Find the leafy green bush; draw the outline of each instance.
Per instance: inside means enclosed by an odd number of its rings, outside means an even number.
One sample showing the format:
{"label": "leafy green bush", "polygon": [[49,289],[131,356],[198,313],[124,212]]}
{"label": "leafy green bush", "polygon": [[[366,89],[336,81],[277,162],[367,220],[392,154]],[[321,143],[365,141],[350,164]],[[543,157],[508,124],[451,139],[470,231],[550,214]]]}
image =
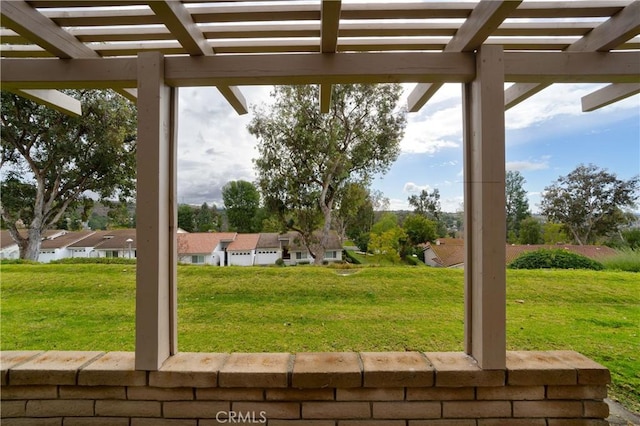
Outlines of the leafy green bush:
{"label": "leafy green bush", "polygon": [[343,253],[344,258],[346,262],[348,262],[352,264],[361,264],[360,260],[355,257],[352,252],[348,250],[344,250]]}
{"label": "leafy green bush", "polygon": [[120,258],[66,258],[64,259],[56,260],[49,263],[56,264],[127,264],[136,265],[136,259]]}
{"label": "leafy green bush", "polygon": [[600,263],[578,254],[562,249],[542,249],[525,253],[520,256],[509,265],[510,268],[517,269],[584,269],[601,270],[605,267]]}
{"label": "leafy green bush", "polygon": [[2,259],[1,258],[0,263],[5,264],[38,264],[38,262],[37,261],[21,259]]}
{"label": "leafy green bush", "polygon": [[609,270],[616,270],[630,272],[640,272],[640,251],[628,249],[618,251],[617,255],[603,259],[602,262],[605,268]]}
{"label": "leafy green bush", "polygon": [[276,258],[275,264],[276,266],[283,267],[285,266],[285,263],[283,259],[282,258],[278,258],[277,260]]}

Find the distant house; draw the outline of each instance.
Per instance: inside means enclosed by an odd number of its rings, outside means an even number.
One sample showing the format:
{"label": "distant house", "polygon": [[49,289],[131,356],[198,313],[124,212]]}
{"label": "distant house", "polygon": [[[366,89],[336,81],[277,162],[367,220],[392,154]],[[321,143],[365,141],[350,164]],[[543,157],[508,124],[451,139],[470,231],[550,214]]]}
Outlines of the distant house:
{"label": "distant house", "polygon": [[256,246],[255,265],[273,265],[278,259],[283,258],[282,253],[282,247],[279,233],[260,233]]}
{"label": "distant house", "polygon": [[[423,246],[423,250],[426,264],[430,266],[439,267],[464,267],[464,240],[460,239],[442,238],[433,243],[428,243]],[[615,250],[607,246],[579,245],[512,245],[506,244],[506,253],[505,264],[508,265],[523,253],[543,249],[563,249],[589,258],[597,261],[616,254]]]}
{"label": "distant house", "polygon": [[257,245],[260,235],[261,234],[237,234],[235,239],[227,246],[227,257],[228,261],[227,264],[231,266],[251,266],[256,264],[255,262]]}
{"label": "distant house", "polygon": [[179,262],[191,264],[203,264],[222,266],[227,265],[227,248],[234,240],[237,234],[233,232],[229,233],[180,233],[177,235],[178,255]]}
{"label": "distant house", "polygon": [[[279,236],[282,249],[282,258],[286,264],[312,263],[314,260],[306,246],[303,245],[297,232],[288,232]],[[329,235],[329,240],[325,250],[324,261],[331,262],[342,261],[342,246],[337,232],[331,231]]]}
{"label": "distant house", "polygon": [[0,233],[0,259],[19,259],[19,248],[17,244],[13,239],[10,234],[8,230],[2,230]]}
{"label": "distant house", "polygon": [[58,233],[44,239],[41,243],[38,259],[39,262],[45,263],[70,257],[74,257],[74,249],[69,246],[95,233],[92,231],[80,231],[78,232],[68,232]]}
{"label": "distant house", "polygon": [[136,239],[136,229],[114,229],[116,230],[96,231],[87,237],[68,245],[69,257],[82,258],[128,258],[133,259],[137,258]]}

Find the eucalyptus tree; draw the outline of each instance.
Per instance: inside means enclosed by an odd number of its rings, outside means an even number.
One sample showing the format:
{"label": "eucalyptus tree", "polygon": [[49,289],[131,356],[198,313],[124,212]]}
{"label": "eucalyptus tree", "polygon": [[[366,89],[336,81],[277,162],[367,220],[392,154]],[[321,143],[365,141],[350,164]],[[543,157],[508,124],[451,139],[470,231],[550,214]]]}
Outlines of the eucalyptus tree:
{"label": "eucalyptus tree", "polygon": [[255,161],[259,184],[266,206],[277,213],[282,223],[289,229],[298,231],[304,244],[317,264],[322,262],[329,237],[333,212],[347,183],[358,182],[366,186],[374,175],[386,172],[401,151],[399,146],[406,124],[406,113],[397,106],[402,90],[399,84],[378,85],[333,85],[332,90],[331,105],[328,113],[321,113],[319,105],[319,88],[315,86],[277,86],[272,93],[273,103],[254,110],[254,117],[247,128],[258,140],[258,157]]}
{"label": "eucalyptus tree", "polygon": [[[38,256],[43,231],[55,225],[68,209],[79,207],[90,194],[104,199],[119,198],[123,200],[131,196],[135,190],[136,110],[134,105],[116,93],[108,91],[66,91],[82,102],[82,117],[69,116],[11,93],[3,91],[1,113],[1,152],[2,200],[0,209],[4,223],[20,248],[20,258],[36,260]],[[24,225],[26,232],[18,229]]]}

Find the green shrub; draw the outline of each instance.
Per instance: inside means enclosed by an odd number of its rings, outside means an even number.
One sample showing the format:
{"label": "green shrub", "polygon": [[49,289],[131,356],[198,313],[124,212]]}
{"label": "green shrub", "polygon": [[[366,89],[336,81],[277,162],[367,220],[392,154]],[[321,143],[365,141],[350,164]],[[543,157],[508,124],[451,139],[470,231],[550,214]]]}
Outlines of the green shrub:
{"label": "green shrub", "polygon": [[346,262],[348,262],[352,264],[361,264],[360,260],[355,257],[352,252],[348,250],[344,250],[343,253],[344,258]]}
{"label": "green shrub", "polygon": [[0,263],[5,264],[38,264],[39,262],[31,260],[21,259],[0,259]]}
{"label": "green shrub", "polygon": [[284,267],[285,265],[285,263],[283,259],[282,258],[278,258],[277,260],[276,258],[275,265],[277,266]]}
{"label": "green shrub", "polygon": [[509,265],[510,268],[517,269],[584,269],[601,270],[605,267],[600,263],[578,254],[562,249],[542,249],[525,253],[520,256]]}
{"label": "green shrub", "polygon": [[49,263],[56,264],[127,264],[136,265],[136,259],[122,258],[66,258],[64,259],[56,260]]}
{"label": "green shrub", "polygon": [[616,270],[630,272],[640,272],[640,251],[628,249],[618,251],[617,255],[602,260],[602,263],[607,270]]}

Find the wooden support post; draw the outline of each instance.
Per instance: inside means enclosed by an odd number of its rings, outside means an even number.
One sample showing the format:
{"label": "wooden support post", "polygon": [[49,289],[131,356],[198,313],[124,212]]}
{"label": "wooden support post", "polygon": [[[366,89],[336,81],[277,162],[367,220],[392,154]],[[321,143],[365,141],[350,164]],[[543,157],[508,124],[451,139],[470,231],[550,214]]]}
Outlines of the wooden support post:
{"label": "wooden support post", "polygon": [[502,47],[483,45],[476,54],[476,78],[463,86],[465,234],[465,330],[466,352],[475,358],[483,369],[504,369],[506,364],[506,276],[505,265],[506,233],[505,190],[505,139],[504,102],[504,64]]}
{"label": "wooden support post", "polygon": [[139,370],[157,370],[170,355],[177,353],[176,269],[177,259],[176,229],[177,225],[176,188],[176,141],[177,119],[177,91],[166,85],[164,79],[164,57],[158,52],[146,52],[138,54],[138,102],[137,181],[137,200],[136,213],[138,249],[136,284],[136,354],[135,367]]}

